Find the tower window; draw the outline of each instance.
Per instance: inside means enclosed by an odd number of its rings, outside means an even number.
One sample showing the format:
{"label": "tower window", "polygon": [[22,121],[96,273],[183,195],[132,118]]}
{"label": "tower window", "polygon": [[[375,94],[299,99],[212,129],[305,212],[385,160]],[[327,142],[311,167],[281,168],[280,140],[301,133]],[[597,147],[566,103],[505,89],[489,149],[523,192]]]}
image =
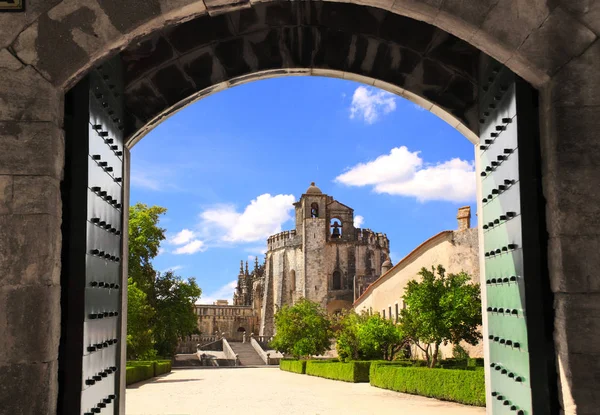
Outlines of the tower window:
{"label": "tower window", "polygon": [[335,219],[331,219],[330,223],[331,233],[331,239],[336,239],[341,238],[342,234],[342,225],[340,220],[333,218]]}
{"label": "tower window", "polygon": [[341,273],[338,271],[334,271],[333,275],[333,279],[332,284],[333,290],[337,290],[341,289]]}
{"label": "tower window", "polygon": [[319,207],[317,203],[312,203],[311,206],[311,218],[318,218],[319,216]]}

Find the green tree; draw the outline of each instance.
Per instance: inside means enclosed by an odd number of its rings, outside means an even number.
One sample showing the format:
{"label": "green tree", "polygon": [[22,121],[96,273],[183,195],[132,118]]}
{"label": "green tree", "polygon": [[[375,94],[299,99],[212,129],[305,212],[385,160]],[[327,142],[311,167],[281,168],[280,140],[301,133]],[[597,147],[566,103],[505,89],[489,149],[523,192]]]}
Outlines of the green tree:
{"label": "green tree", "polygon": [[353,310],[342,315],[337,325],[338,329],[336,332],[336,347],[339,357],[344,360],[366,360],[381,359],[392,360],[402,349],[407,343],[400,326],[395,324],[390,320],[384,319],[377,314],[369,316],[367,313],[356,314]]}
{"label": "green tree", "polygon": [[141,290],[137,286],[130,277],[128,283],[127,327],[127,360],[144,359],[154,353],[154,343],[151,322],[155,314],[154,310],[148,303],[147,295]]}
{"label": "green tree", "polygon": [[283,353],[290,354],[296,358],[304,357],[308,357],[312,355],[321,355],[330,348],[330,338],[332,337],[331,324],[325,312],[319,304],[306,299],[302,298],[292,306],[285,305],[274,315],[276,333],[271,343],[271,347]]}
{"label": "green tree", "polygon": [[160,356],[169,357],[173,356],[180,338],[194,334],[199,334],[197,323],[197,317],[194,312],[194,303],[201,297],[201,290],[196,283],[194,278],[184,280],[170,271],[164,273],[157,273],[154,285],[155,296],[154,305],[156,312],[154,323],[154,334],[157,352]]}
{"label": "green tree", "polygon": [[338,316],[336,323],[335,338],[336,336],[336,348],[339,358],[346,361],[351,360],[357,360],[361,359],[359,335],[359,327],[366,319],[366,314],[358,314],[353,310],[341,312],[343,313]]}
{"label": "green tree", "polygon": [[158,206],[149,207],[141,203],[137,203],[129,208],[129,227],[128,246],[129,250],[128,265],[128,275],[137,285],[142,290],[151,298],[152,296],[153,284],[156,273],[152,266],[151,260],[157,256],[161,241],[165,239],[165,229],[158,226],[160,216],[166,212],[166,208]]}
{"label": "green tree", "polygon": [[466,273],[450,274],[446,275],[445,269],[439,264],[436,269],[432,267],[431,271],[423,267],[419,273],[421,281],[412,280],[408,284],[403,297],[407,307],[401,311],[401,322],[404,332],[425,354],[431,368],[437,364],[440,344],[452,343],[457,344],[462,340],[474,346],[482,338],[478,328],[481,323],[481,304],[479,284],[470,284],[471,279]]}
{"label": "green tree", "polygon": [[392,320],[382,318],[378,313],[367,317],[365,321],[359,325],[358,334],[361,357],[365,359],[376,359],[393,360],[397,353],[406,345],[407,341],[400,325],[395,324]]}

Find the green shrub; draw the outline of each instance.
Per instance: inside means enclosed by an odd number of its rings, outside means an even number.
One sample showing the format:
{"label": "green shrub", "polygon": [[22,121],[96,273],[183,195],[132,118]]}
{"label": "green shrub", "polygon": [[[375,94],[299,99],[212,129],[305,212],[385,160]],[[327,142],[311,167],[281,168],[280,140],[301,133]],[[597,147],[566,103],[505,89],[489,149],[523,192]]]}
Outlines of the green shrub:
{"label": "green shrub", "polygon": [[169,360],[163,360],[159,361],[156,361],[154,365],[155,372],[154,373],[155,376],[171,372],[172,366],[171,361]]}
{"label": "green shrub", "polygon": [[306,374],[306,365],[307,361],[305,360],[282,359],[280,362],[280,370],[288,371],[290,372],[302,374]]}
{"label": "green shrub", "polygon": [[126,367],[126,385],[128,385],[166,373],[171,372],[171,360],[160,360],[158,361],[128,361]]}
{"label": "green shrub", "polygon": [[308,361],[306,368],[306,374],[331,379],[355,383],[360,382],[369,382],[369,370],[371,363],[370,361],[356,361],[344,363],[345,362],[334,362]]}
{"label": "green shrub", "polygon": [[126,385],[130,385],[144,380],[152,378],[154,375],[154,364],[138,365],[130,366],[126,367]]}
{"label": "green shrub", "polygon": [[472,405],[485,406],[485,389],[484,372],[480,370],[446,370],[411,367],[404,367],[397,365],[376,364],[371,370],[370,379],[370,384],[377,387],[413,394]]}

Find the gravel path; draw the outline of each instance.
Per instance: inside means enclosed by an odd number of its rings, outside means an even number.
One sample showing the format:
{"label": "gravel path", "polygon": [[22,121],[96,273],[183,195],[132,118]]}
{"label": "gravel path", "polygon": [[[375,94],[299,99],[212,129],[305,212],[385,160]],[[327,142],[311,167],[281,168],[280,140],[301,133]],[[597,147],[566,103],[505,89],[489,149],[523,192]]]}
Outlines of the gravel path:
{"label": "gravel path", "polygon": [[180,369],[146,382],[135,384],[127,389],[126,404],[126,415],[194,415],[198,414],[223,415],[240,414],[255,415],[368,415],[406,414],[411,415],[466,415],[485,414],[485,409],[452,403],[375,388],[367,384],[354,384],[281,371],[277,368],[220,368],[216,369]]}

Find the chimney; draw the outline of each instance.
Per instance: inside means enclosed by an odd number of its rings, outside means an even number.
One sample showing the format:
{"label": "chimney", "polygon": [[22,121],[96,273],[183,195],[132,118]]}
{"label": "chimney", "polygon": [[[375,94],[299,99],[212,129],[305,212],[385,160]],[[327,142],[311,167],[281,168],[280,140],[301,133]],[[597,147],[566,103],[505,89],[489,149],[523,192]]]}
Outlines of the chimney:
{"label": "chimney", "polygon": [[471,215],[470,206],[466,206],[458,209],[457,220],[458,218],[458,229],[459,231],[463,230],[471,228],[470,227],[470,223]]}

